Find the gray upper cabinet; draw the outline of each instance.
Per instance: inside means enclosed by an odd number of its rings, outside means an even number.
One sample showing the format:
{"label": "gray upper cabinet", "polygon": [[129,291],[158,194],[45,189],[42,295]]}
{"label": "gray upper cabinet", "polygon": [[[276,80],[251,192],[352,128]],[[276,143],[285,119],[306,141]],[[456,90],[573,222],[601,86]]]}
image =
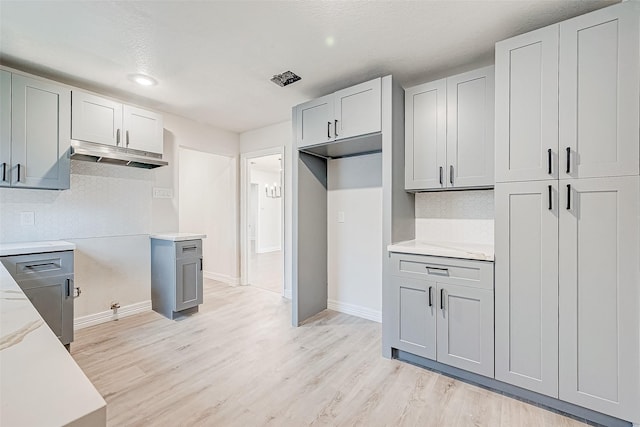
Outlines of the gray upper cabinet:
{"label": "gray upper cabinet", "polygon": [[[16,74],[11,74],[11,150],[10,161],[4,158],[2,162],[11,165],[6,176],[12,187],[51,189],[68,189],[70,184],[70,160],[69,156],[70,142],[70,116],[71,96],[70,89],[53,83]],[[4,157],[7,144],[3,143],[3,155]]]}
{"label": "gray upper cabinet", "polygon": [[436,81],[405,89],[405,190],[440,189],[446,188],[445,174],[446,164],[446,125],[447,121],[446,106],[446,79]]}
{"label": "gray upper cabinet", "polygon": [[494,180],[494,67],[491,66],[406,89],[405,94],[405,189],[410,191],[435,190],[454,188],[493,187]]}
{"label": "gray upper cabinet", "polygon": [[380,78],[359,84],[307,102],[296,107],[296,140],[298,148],[364,135],[381,131],[381,79]]}
{"label": "gray upper cabinet", "polygon": [[72,139],[127,148],[153,153],[163,154],[163,120],[160,114],[127,105],[108,99],[80,91],[74,90],[72,96]]}
{"label": "gray upper cabinet", "polygon": [[75,90],[72,92],[72,139],[110,145],[119,146],[122,140],[122,104],[91,94]]}
{"label": "gray upper cabinet", "polygon": [[640,7],[637,2],[630,1],[616,6],[603,9],[560,23],[560,46],[559,93],[561,170],[560,178],[573,178],[635,175],[639,174],[640,82],[640,20],[637,15]]}
{"label": "gray upper cabinet", "polygon": [[0,170],[1,175],[0,186],[10,186],[10,181],[9,177],[11,162],[11,73],[0,69],[0,166],[3,170]]}
{"label": "gray upper cabinet", "polygon": [[639,331],[640,275],[638,264],[640,257],[640,224],[638,218],[640,202],[640,178],[636,176],[601,179],[576,179],[560,181],[560,231],[559,246],[560,262],[559,277],[560,281],[559,344],[560,399],[627,420],[640,422],[640,335]]}
{"label": "gray upper cabinet", "polygon": [[495,73],[496,78],[495,89],[495,143],[496,157],[495,178],[496,182],[505,182],[539,180],[558,178],[558,25],[553,25],[500,42],[496,44]]}
{"label": "gray upper cabinet", "polygon": [[558,398],[558,180],[495,184],[495,197],[495,378],[552,397]]}

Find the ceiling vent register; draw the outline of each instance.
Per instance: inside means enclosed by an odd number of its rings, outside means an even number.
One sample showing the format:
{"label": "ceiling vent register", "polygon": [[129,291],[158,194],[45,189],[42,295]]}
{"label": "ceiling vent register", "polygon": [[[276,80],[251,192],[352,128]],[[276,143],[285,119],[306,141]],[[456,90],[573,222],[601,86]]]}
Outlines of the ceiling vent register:
{"label": "ceiling vent register", "polygon": [[286,71],[281,74],[274,75],[271,79],[271,81],[281,87],[284,87],[302,79],[302,78],[291,71]]}

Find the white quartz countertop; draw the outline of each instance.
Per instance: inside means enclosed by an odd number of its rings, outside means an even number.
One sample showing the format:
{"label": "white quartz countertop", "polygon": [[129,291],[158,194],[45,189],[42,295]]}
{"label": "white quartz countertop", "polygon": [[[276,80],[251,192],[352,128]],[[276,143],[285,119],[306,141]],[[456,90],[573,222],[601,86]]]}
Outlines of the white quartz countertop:
{"label": "white quartz countertop", "polygon": [[487,244],[469,243],[447,242],[435,242],[419,240],[412,240],[391,244],[386,249],[390,252],[445,257],[486,261],[494,261],[494,246]]}
{"label": "white quartz countertop", "polygon": [[37,253],[53,252],[58,251],[75,250],[76,246],[73,242],[61,241],[46,241],[28,242],[6,243],[0,243],[0,256],[7,256]]}
{"label": "white quartz countertop", "polygon": [[106,403],[98,392],[48,326],[4,267],[0,263],[0,426],[6,427],[17,426],[23,427],[34,426],[60,426],[70,424],[74,426],[106,426]]}
{"label": "white quartz countertop", "polygon": [[150,238],[155,239],[167,240],[172,241],[181,241],[202,239],[207,237],[206,234],[193,233],[181,232],[174,233],[164,233],[154,234],[150,235]]}

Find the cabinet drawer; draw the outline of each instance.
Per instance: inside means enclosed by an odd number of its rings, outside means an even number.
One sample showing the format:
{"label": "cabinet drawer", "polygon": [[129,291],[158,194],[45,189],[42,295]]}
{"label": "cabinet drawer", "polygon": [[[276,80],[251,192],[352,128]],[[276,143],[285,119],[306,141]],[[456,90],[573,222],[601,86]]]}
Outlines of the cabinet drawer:
{"label": "cabinet drawer", "polygon": [[188,240],[186,241],[180,241],[175,243],[176,253],[176,259],[191,258],[202,258],[202,240]]}
{"label": "cabinet drawer", "polygon": [[391,253],[392,267],[392,274],[396,276],[413,278],[418,279],[428,279],[439,282],[456,284],[492,290],[493,288],[493,262],[487,262],[418,255]]}
{"label": "cabinet drawer", "polygon": [[72,274],[74,270],[74,260],[73,251],[63,251],[57,252],[1,257],[0,260],[7,269],[16,282],[40,278]]}

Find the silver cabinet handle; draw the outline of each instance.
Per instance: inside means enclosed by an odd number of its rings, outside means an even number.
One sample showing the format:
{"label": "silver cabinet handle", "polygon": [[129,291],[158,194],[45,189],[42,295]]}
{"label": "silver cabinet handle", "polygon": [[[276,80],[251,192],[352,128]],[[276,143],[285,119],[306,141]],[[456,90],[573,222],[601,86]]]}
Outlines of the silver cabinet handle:
{"label": "silver cabinet handle", "polygon": [[5,182],[6,182],[6,175],[7,163],[3,162],[2,165],[3,169],[2,176],[2,181]]}
{"label": "silver cabinet handle", "polygon": [[567,184],[567,204],[566,209],[569,210],[571,209],[571,185],[569,184]]}
{"label": "silver cabinet handle", "polygon": [[454,169],[453,165],[450,165],[450,184],[452,184],[453,186],[454,180]]}
{"label": "silver cabinet handle", "polygon": [[443,268],[426,266],[426,267],[428,274],[432,274],[444,276],[448,276],[449,272],[448,268]]}
{"label": "silver cabinet handle", "polygon": [[428,291],[428,301],[429,307],[431,307],[433,306],[432,297],[432,290],[433,286],[429,286]]}
{"label": "silver cabinet handle", "polygon": [[334,124],[334,131],[335,137],[338,137],[338,131],[337,133],[338,125],[338,121],[339,120],[335,119]]}
{"label": "silver cabinet handle", "polygon": [[570,147],[566,147],[566,173],[568,174],[570,173],[571,159],[570,154],[571,156],[571,151]]}
{"label": "silver cabinet handle", "polygon": [[21,168],[22,170],[21,164],[18,163],[17,166],[17,181],[15,182],[21,182]]}
{"label": "silver cabinet handle", "polygon": [[116,134],[116,146],[118,146],[120,142],[120,129],[117,129]]}
{"label": "silver cabinet handle", "polygon": [[443,185],[443,168],[441,165],[439,168],[439,184],[442,185]]}
{"label": "silver cabinet handle", "polygon": [[445,309],[445,303],[444,301],[445,297],[444,292],[444,288],[441,288],[440,297],[440,309],[443,310]]}
{"label": "silver cabinet handle", "polygon": [[126,133],[126,147],[130,146],[129,145],[129,130],[127,130]]}
{"label": "silver cabinet handle", "polygon": [[552,150],[550,147],[547,152],[548,168],[548,174],[551,175],[552,175]]}
{"label": "silver cabinet handle", "polygon": [[552,210],[552,185],[548,185],[548,210]]}
{"label": "silver cabinet handle", "polygon": [[331,131],[330,133],[331,122],[327,122],[327,138],[331,138]]}

